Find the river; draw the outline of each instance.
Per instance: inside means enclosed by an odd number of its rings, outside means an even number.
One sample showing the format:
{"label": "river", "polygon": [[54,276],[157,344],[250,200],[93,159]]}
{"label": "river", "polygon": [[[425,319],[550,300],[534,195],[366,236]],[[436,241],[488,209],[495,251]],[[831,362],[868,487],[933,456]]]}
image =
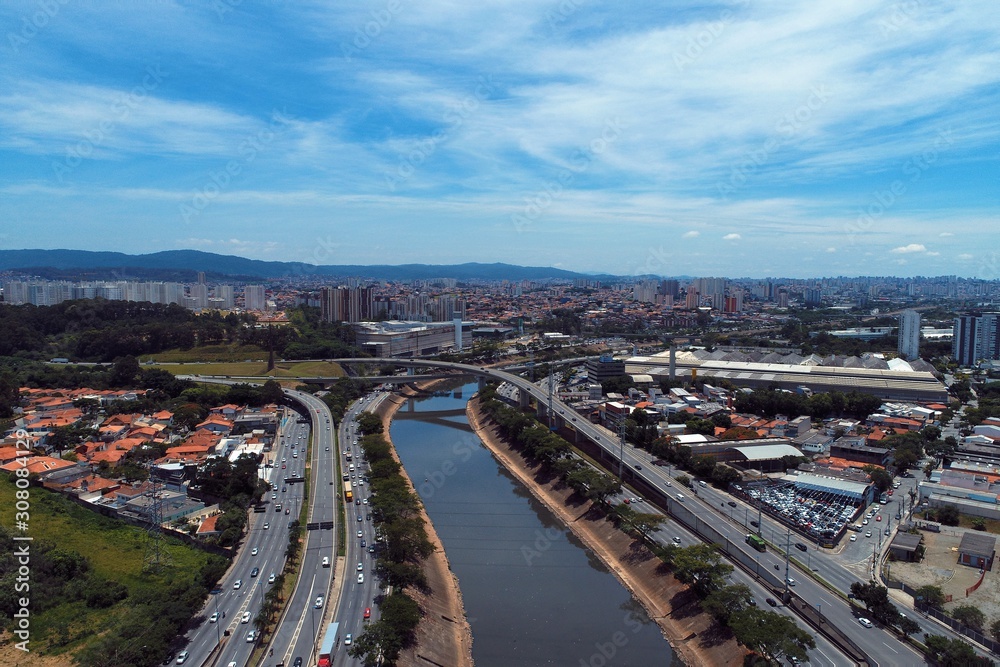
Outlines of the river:
{"label": "river", "polygon": [[562,665],[576,667],[655,667],[680,664],[658,627],[605,566],[509,473],[495,459],[470,428],[464,412],[467,401],[477,389],[474,382],[440,395],[410,401],[397,412],[391,428],[391,437],[402,462],[418,490],[460,584],[473,635],[473,656],[477,667],[526,667]]}

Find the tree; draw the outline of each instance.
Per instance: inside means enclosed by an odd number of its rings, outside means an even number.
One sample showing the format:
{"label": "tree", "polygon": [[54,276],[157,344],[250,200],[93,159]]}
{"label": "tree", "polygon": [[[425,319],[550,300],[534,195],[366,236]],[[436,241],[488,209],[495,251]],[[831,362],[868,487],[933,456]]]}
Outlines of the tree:
{"label": "tree", "polygon": [[725,586],[709,594],[702,602],[702,608],[722,623],[726,624],[732,614],[749,607],[749,602],[752,598],[752,594],[748,586],[740,584]]}
{"label": "tree", "polygon": [[951,526],[957,526],[960,521],[960,514],[956,507],[950,506],[943,506],[938,509],[936,514],[937,520],[940,523]]}
{"label": "tree", "polygon": [[923,601],[924,604],[934,608],[941,608],[945,603],[946,599],[942,589],[938,586],[930,585],[926,585],[916,589],[916,598]]}
{"label": "tree", "polygon": [[725,579],[733,570],[733,566],[722,562],[722,557],[715,545],[707,544],[697,544],[692,546],[680,548],[673,557],[672,564],[676,578],[683,583],[691,584],[698,594],[704,596],[720,588],[725,584]]}
{"label": "tree", "polygon": [[989,631],[991,635],[996,641],[1000,641],[1000,619],[996,619],[990,626]]}
{"label": "tree", "polygon": [[733,612],[729,618],[729,625],[739,643],[776,661],[780,661],[784,656],[793,657],[802,662],[806,659],[806,651],[815,647],[815,641],[811,635],[797,626],[790,617],[752,607]]}
{"label": "tree", "polygon": [[881,467],[871,465],[867,465],[862,468],[869,476],[872,482],[877,488],[880,493],[884,492],[892,486],[892,476]]}
{"label": "tree", "polygon": [[903,635],[907,637],[919,631],[920,627],[913,619],[903,616],[898,624],[898,628]]}
{"label": "tree", "polygon": [[974,665],[992,665],[993,663],[987,659],[981,660],[970,645],[959,639],[950,639],[943,636],[927,634],[924,641],[929,657],[938,664],[948,667],[964,667]]}
{"label": "tree", "polygon": [[951,616],[963,624],[976,630],[982,633],[986,620],[984,613],[977,607],[970,605],[962,605],[951,610]]}
{"label": "tree", "polygon": [[383,426],[382,419],[371,412],[365,411],[360,414],[357,419],[359,431],[365,435],[383,433]]}

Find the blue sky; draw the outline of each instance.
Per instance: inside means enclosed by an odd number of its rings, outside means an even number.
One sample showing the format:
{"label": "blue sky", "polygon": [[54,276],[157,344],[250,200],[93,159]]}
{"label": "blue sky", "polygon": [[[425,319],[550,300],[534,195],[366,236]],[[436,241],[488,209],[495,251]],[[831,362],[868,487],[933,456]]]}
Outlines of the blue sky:
{"label": "blue sky", "polygon": [[256,258],[330,264],[505,262],[620,274],[778,276],[955,274],[1000,280],[1000,16],[994,0],[971,0],[946,7],[928,0],[808,2],[646,3],[402,0],[350,3],[217,0],[203,3],[39,1],[0,3],[0,236],[0,248],[70,248],[138,253],[189,248]]}

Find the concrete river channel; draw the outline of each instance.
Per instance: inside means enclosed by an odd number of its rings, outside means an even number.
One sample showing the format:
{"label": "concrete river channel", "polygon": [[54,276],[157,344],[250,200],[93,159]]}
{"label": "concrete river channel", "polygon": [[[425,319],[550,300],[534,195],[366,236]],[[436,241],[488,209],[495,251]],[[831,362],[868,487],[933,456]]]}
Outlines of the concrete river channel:
{"label": "concrete river channel", "polygon": [[412,400],[395,414],[390,434],[404,466],[416,486],[460,584],[473,635],[473,656],[477,667],[655,667],[680,664],[658,627],[607,568],[509,473],[496,460],[471,430],[463,410],[476,389],[475,382]]}

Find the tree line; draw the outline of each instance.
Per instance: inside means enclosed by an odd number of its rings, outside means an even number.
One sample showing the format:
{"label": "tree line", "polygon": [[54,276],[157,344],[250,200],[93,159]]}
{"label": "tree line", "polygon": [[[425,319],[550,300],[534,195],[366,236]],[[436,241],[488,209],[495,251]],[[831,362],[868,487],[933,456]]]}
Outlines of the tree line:
{"label": "tree line", "polygon": [[392,587],[392,592],[379,600],[380,618],[366,625],[349,650],[351,656],[362,660],[366,667],[373,667],[378,664],[394,665],[403,649],[413,645],[421,613],[418,603],[406,591],[410,589],[428,589],[421,563],[436,550],[429,540],[421,513],[421,501],[412,489],[383,434],[382,420],[373,414],[366,412],[359,415],[358,426],[363,435],[359,443],[369,466],[368,485],[371,496],[368,505],[378,534],[382,536],[377,545],[377,556],[374,573],[386,585]]}

